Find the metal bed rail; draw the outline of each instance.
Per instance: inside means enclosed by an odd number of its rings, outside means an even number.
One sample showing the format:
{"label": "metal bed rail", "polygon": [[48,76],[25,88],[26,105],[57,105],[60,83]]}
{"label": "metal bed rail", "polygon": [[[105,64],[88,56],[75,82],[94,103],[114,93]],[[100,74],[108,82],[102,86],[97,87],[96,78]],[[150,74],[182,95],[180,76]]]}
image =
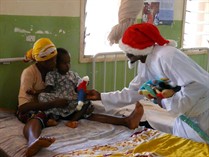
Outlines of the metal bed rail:
{"label": "metal bed rail", "polygon": [[25,59],[25,57],[16,57],[12,58],[0,58],[0,64],[10,64],[12,62],[24,61]]}

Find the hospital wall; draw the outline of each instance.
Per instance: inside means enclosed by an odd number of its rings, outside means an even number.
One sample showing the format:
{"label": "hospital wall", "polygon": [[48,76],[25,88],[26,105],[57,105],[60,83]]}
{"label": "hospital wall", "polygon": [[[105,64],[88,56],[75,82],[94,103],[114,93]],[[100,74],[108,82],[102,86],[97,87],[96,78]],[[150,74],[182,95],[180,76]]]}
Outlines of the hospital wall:
{"label": "hospital wall", "polygon": [[[92,77],[92,63],[80,63],[79,59],[80,47],[80,0],[64,0],[60,1],[56,0],[39,0],[35,1],[29,0],[0,0],[0,58],[23,57],[26,51],[32,47],[34,38],[37,39],[43,37],[49,38],[54,42],[56,46],[66,48],[72,54],[72,70],[77,71],[82,76],[87,75]],[[0,107],[15,109],[18,103],[17,99],[20,82],[21,71],[31,63],[15,62],[8,64],[0,64]],[[177,41],[180,46],[181,42],[182,28],[183,4],[183,0],[175,0],[174,11],[174,23],[170,26],[158,26],[164,36],[169,39],[173,39]],[[117,87],[120,90],[124,85],[119,83]],[[107,89],[112,90],[109,88],[113,84],[109,79],[109,85]],[[113,64],[109,64],[107,68],[111,70]],[[102,79],[102,73],[98,79]],[[131,76],[128,80],[131,80],[133,76]],[[102,84],[97,81],[99,85]],[[112,79],[112,76],[108,77]],[[91,83],[89,87],[91,89]],[[100,85],[98,89],[100,91]]]}

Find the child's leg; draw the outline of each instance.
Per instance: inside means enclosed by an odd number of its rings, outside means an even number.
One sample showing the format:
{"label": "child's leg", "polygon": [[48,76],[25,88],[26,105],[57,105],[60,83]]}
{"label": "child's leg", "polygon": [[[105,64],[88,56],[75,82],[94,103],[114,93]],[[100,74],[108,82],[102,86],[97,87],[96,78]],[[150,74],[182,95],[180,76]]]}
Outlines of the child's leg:
{"label": "child's leg", "polygon": [[78,126],[78,122],[77,121],[83,118],[85,118],[89,117],[92,113],[94,109],[94,108],[91,104],[90,102],[86,103],[85,103],[80,111],[77,111],[68,117],[67,119],[71,121],[68,121],[65,125],[72,128],[76,128]]}
{"label": "child's leg", "polygon": [[90,102],[86,103],[85,103],[80,111],[76,111],[73,115],[72,113],[72,117],[71,115],[69,120],[73,121],[77,121],[81,119],[82,119],[85,114],[90,114],[89,112],[91,111],[91,113],[93,112],[94,108],[90,107],[92,106]]}
{"label": "child's leg", "polygon": [[89,105],[89,106],[86,111],[82,117],[86,119],[89,117],[90,117],[94,110],[94,106],[93,105]]}

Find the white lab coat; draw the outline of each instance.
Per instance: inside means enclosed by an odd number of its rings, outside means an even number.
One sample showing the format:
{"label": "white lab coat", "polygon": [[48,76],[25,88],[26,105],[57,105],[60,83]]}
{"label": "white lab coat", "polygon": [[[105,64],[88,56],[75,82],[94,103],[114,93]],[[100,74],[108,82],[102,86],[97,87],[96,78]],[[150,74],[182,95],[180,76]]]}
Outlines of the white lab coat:
{"label": "white lab coat", "polygon": [[[101,94],[102,102],[107,110],[122,107],[129,104],[134,103],[142,98],[138,93],[140,86],[145,82],[149,80],[157,79],[162,78],[168,78],[174,83],[182,87],[180,91],[176,93],[173,97],[167,99],[163,99],[162,104],[163,102],[164,106],[169,112],[181,115],[184,114],[189,117],[194,118],[203,130],[209,135],[209,78],[209,73],[204,70],[181,51],[173,47],[169,46],[155,46],[152,53],[147,56],[146,63],[138,63],[138,73],[136,77],[131,81],[129,87],[125,88],[121,91],[110,92]],[[182,135],[180,129],[175,129],[176,127],[180,127],[181,124],[176,122],[174,125],[174,133],[176,135],[188,138],[190,136]],[[198,120],[204,112],[208,117],[205,121],[204,127],[203,129],[203,124],[199,124]]]}

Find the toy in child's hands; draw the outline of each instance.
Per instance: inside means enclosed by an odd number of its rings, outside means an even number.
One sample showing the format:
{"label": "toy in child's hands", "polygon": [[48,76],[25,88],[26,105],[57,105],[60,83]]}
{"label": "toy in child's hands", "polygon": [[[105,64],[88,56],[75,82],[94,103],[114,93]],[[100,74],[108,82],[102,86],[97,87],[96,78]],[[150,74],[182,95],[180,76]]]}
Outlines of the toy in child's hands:
{"label": "toy in child's hands", "polygon": [[86,92],[87,86],[89,82],[89,77],[88,76],[84,76],[82,79],[82,81],[78,84],[77,88],[78,98],[78,104],[76,108],[77,110],[81,110],[85,100],[86,96]]}
{"label": "toy in child's hands", "polygon": [[154,99],[154,103],[157,103],[157,98],[161,98],[160,99],[172,97],[175,93],[181,90],[181,87],[173,84],[168,78],[162,78],[158,80],[150,80],[144,83],[140,88],[138,92],[140,95],[144,95],[145,96],[149,99]]}

